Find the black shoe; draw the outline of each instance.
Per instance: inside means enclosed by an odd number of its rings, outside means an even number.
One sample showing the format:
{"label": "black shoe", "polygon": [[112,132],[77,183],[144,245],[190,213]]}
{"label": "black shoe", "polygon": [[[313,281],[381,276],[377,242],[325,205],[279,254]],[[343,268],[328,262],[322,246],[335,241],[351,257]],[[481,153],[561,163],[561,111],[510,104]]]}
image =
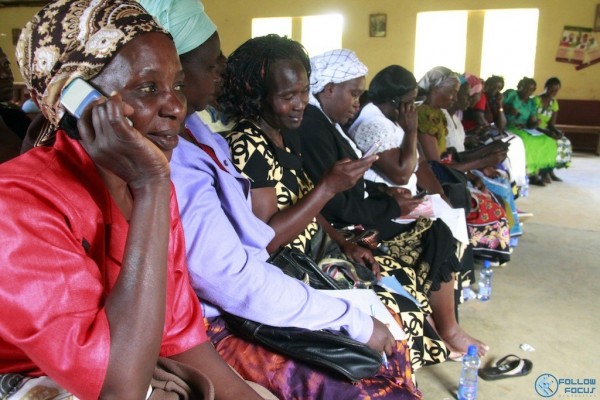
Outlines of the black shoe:
{"label": "black shoe", "polygon": [[554,172],[550,172],[550,174],[549,175],[552,181],[560,182],[564,181],[561,178],[556,175],[555,174]]}
{"label": "black shoe", "polygon": [[531,176],[529,179],[529,184],[539,186],[543,186],[541,187],[547,186],[539,175],[534,175],[536,176]]}

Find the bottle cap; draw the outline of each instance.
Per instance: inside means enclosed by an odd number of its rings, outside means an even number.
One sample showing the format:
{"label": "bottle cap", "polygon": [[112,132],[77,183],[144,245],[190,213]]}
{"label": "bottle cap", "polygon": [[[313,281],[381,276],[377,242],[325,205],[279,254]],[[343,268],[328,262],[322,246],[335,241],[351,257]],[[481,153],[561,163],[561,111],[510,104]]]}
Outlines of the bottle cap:
{"label": "bottle cap", "polygon": [[489,260],[484,260],[483,263],[483,267],[486,268],[490,268],[491,266],[491,261]]}
{"label": "bottle cap", "polygon": [[467,354],[470,356],[474,356],[477,355],[477,346],[475,345],[469,345]]}

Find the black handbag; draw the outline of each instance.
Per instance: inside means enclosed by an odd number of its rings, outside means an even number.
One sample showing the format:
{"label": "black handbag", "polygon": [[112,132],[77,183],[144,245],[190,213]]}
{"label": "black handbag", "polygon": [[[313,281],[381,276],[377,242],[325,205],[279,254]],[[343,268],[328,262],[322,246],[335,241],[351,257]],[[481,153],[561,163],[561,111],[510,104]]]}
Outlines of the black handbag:
{"label": "black handbag", "polygon": [[316,289],[345,289],[350,287],[341,285],[323,271],[309,256],[298,250],[286,247],[282,247],[275,253],[266,261],[280,268],[286,274],[303,282]]}
{"label": "black handbag", "polygon": [[[221,315],[231,332],[247,340],[258,343],[273,351],[338,374],[350,380],[355,381],[372,376],[380,369],[382,361],[381,354],[362,343],[353,339],[341,332],[335,332],[324,330],[315,331],[307,329],[292,327],[273,327],[229,314]],[[278,267],[285,273],[308,284],[315,289],[344,289],[352,287],[347,281],[337,281],[325,273],[321,269],[310,257],[295,249],[284,247],[269,258],[268,262]]]}
{"label": "black handbag", "polygon": [[382,364],[381,354],[364,344],[353,339],[342,333],[323,330],[317,331],[291,327],[282,328],[269,326],[228,314],[223,316],[230,331],[247,340],[258,343],[276,352],[297,360],[337,373],[352,381],[357,381],[375,375]]}

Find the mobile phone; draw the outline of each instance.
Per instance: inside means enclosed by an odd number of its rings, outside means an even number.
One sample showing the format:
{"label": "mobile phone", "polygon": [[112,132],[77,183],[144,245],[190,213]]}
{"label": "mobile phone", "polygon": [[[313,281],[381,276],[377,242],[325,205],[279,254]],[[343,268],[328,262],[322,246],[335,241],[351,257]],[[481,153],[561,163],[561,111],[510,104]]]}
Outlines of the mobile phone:
{"label": "mobile phone", "polygon": [[85,108],[92,102],[100,98],[104,97],[102,94],[82,78],[76,78],[68,84],[62,91],[60,100],[62,104],[69,113],[78,119],[80,118]]}
{"label": "mobile phone", "polygon": [[381,142],[377,141],[371,145],[367,151],[363,154],[362,158],[363,158],[367,157],[375,153],[380,146]]}
{"label": "mobile phone", "polygon": [[[61,94],[61,103],[67,110],[71,114],[78,119],[80,118],[84,110],[91,102],[104,97],[101,93],[86,81],[83,79],[78,77],[71,81],[63,90]],[[125,118],[129,125],[133,127],[133,123],[129,118]]]}
{"label": "mobile phone", "polygon": [[428,193],[428,191],[426,190],[424,190],[420,192],[415,195],[414,198],[421,198],[425,197]]}

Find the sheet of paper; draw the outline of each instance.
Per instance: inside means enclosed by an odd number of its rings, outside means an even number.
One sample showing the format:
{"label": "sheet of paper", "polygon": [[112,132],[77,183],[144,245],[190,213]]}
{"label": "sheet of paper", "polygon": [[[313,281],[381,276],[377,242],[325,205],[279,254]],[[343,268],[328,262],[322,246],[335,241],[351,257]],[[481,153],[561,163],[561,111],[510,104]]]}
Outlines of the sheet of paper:
{"label": "sheet of paper", "polygon": [[386,325],[396,340],[403,340],[407,338],[406,334],[398,323],[393,317],[374,291],[371,289],[347,289],[343,290],[318,290],[331,296],[345,300],[362,311],[373,316],[381,322]]}
{"label": "sheet of paper", "polygon": [[[454,238],[465,244],[469,243],[465,214],[463,208],[452,208],[437,194],[432,194],[425,197],[432,202],[432,204],[434,215],[434,219],[440,218],[451,230]],[[414,221],[416,219],[395,219],[394,221],[398,223],[409,223]]]}
{"label": "sheet of paper", "polygon": [[465,244],[469,243],[465,212],[463,208],[452,208],[438,195],[432,195],[433,206],[436,217],[442,219],[452,232],[453,236],[459,241]]}
{"label": "sheet of paper", "polygon": [[526,129],[523,131],[525,131],[529,134],[533,136],[539,136],[543,135],[543,132],[539,131],[535,129]]}

